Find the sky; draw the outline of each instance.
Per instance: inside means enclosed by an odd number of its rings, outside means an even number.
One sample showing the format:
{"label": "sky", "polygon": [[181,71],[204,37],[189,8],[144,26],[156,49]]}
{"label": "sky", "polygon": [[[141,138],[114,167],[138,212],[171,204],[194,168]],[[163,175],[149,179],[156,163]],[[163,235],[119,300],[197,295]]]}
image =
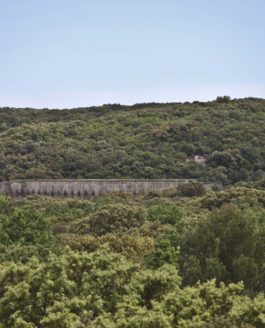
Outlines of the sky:
{"label": "sky", "polygon": [[0,0],[0,106],[48,108],[64,108],[81,107],[111,103],[130,104],[145,102],[172,102],[216,99],[217,96],[229,95],[233,98],[250,97],[265,98],[265,0]]}

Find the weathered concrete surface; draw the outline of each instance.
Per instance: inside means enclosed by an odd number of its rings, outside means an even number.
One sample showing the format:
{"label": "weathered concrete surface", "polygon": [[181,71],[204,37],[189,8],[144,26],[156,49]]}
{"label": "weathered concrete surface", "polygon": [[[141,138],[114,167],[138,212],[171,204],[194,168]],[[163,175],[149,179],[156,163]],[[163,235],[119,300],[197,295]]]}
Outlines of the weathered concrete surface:
{"label": "weathered concrete surface", "polygon": [[94,196],[103,193],[117,191],[133,193],[141,193],[160,192],[167,189],[176,188],[179,184],[192,182],[197,180],[189,179],[77,179],[79,180],[71,179],[50,179],[46,180],[22,180],[4,181],[0,182],[0,192],[13,196],[20,196],[34,194],[53,196],[61,196],[70,197],[75,196],[84,198]]}

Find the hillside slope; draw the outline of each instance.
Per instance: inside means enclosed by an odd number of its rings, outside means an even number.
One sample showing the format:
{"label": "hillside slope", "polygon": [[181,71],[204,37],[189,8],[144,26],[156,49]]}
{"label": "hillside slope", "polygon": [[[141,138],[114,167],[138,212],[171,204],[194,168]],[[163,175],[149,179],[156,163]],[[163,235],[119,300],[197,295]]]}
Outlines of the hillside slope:
{"label": "hillside slope", "polygon": [[[265,100],[252,98],[230,100],[220,97],[216,101],[203,103],[199,102],[187,103],[153,104],[141,104],[132,106],[106,105],[99,107],[81,108],[69,110],[48,110],[0,108],[0,179],[53,178],[196,178],[207,181],[216,181],[226,184],[241,181],[257,181],[263,178],[265,170]],[[203,155],[208,161],[203,165],[193,160],[196,155]]]}

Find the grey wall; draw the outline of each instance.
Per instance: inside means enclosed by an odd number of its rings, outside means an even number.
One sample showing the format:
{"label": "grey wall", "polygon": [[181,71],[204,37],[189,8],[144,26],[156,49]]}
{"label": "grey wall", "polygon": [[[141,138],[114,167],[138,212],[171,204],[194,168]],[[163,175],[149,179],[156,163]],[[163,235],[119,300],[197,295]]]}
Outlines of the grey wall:
{"label": "grey wall", "polygon": [[115,191],[119,191],[133,193],[141,193],[160,192],[167,189],[176,188],[179,184],[191,182],[196,180],[190,179],[151,179],[153,180],[145,179],[83,179],[78,180],[70,179],[60,179],[54,180],[22,180],[4,181],[0,182],[0,192],[13,196],[20,196],[32,194],[55,196],[76,196],[86,198],[103,193]]}

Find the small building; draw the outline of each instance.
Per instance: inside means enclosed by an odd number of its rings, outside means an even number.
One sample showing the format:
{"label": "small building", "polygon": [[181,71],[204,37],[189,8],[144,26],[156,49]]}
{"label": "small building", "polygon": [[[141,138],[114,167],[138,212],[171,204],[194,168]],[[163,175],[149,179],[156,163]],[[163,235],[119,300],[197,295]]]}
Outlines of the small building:
{"label": "small building", "polygon": [[194,161],[200,164],[205,164],[207,160],[207,156],[205,155],[195,155],[194,157]]}

